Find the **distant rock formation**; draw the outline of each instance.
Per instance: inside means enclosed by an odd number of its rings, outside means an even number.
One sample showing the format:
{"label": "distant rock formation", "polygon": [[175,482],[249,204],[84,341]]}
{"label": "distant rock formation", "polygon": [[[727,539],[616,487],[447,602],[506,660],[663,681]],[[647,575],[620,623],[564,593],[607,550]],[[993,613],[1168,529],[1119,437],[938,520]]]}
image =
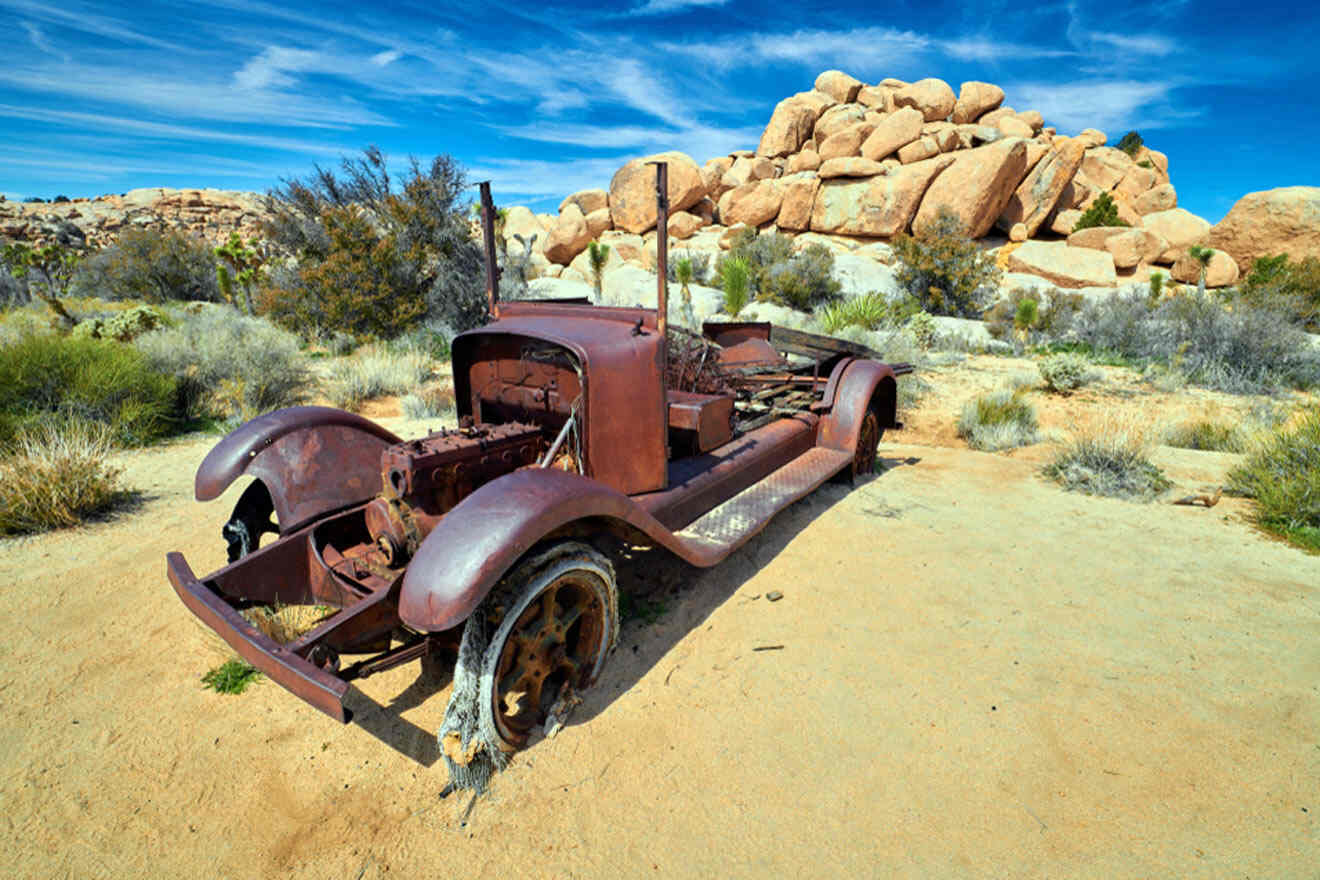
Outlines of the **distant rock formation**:
{"label": "distant rock formation", "polygon": [[106,195],[92,199],[80,198],[65,202],[41,203],[19,203],[0,199],[0,238],[37,245],[62,237],[77,239],[92,247],[102,247],[112,243],[125,228],[171,228],[195,235],[216,245],[223,244],[234,230],[246,238],[257,235],[261,222],[269,216],[262,194],[249,192],[205,189],[144,188],[130,191],[122,195]]}

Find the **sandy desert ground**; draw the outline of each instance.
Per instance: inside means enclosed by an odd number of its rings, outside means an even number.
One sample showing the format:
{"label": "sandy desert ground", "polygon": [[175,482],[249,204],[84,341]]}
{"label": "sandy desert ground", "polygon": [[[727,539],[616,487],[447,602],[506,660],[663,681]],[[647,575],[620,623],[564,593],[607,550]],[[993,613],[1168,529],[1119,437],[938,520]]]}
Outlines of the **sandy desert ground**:
{"label": "sandy desert ground", "polygon": [[[1320,559],[1259,534],[1246,520],[1247,502],[1229,497],[1213,509],[1133,503],[1068,494],[1039,476],[1049,443],[1002,455],[970,451],[952,436],[958,401],[1030,363],[976,357],[930,377],[936,387],[880,449],[888,469],[851,490],[830,485],[786,512],[723,566],[703,572],[648,551],[619,564],[621,582],[659,616],[627,622],[617,652],[567,728],[521,753],[461,825],[465,797],[438,797],[447,778],[432,736],[444,711],[448,683],[406,666],[363,682],[354,723],[343,727],[266,681],[237,697],[204,691],[198,678],[229,651],[185,610],[164,579],[164,553],[181,549],[200,573],[223,563],[219,528],[237,492],[204,506],[191,500],[192,471],[216,437],[197,436],[122,456],[127,482],[143,492],[135,508],[86,527],[0,543],[0,792],[5,875],[38,878],[680,877],[1320,877]],[[1135,392],[1112,372],[1111,382],[1068,399],[1039,400],[1046,428],[1064,429],[1117,407],[1147,421],[1246,408],[1248,401],[1202,391]],[[1221,483],[1237,455],[1157,448],[1155,458],[1186,493]]]}

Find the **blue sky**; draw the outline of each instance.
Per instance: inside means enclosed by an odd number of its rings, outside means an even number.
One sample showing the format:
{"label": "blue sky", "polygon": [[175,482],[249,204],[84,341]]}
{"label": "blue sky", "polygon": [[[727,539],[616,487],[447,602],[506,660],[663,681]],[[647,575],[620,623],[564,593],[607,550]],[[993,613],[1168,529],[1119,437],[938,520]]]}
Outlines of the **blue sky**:
{"label": "blue sky", "polygon": [[775,3],[746,0],[632,0],[608,5],[451,5],[429,2],[321,3],[248,1],[103,3],[0,0],[6,56],[0,64],[0,190],[8,197],[91,196],[149,185],[263,190],[375,143],[396,160],[450,153],[477,179],[493,179],[497,202],[553,210],[562,196],[581,188],[604,187],[623,160],[660,149],[681,149],[700,162],[733,149],[754,148],[777,100],[811,86],[817,72],[837,67],[871,84],[886,77],[989,81],[1001,85],[1016,110],[1037,109],[1064,134],[1099,127],[1115,142],[1130,128],[1168,155],[1181,205],[1215,223],[1246,192],[1288,185],[1320,185],[1320,114],[1315,97],[1320,4],[1255,3],[1005,3]]}

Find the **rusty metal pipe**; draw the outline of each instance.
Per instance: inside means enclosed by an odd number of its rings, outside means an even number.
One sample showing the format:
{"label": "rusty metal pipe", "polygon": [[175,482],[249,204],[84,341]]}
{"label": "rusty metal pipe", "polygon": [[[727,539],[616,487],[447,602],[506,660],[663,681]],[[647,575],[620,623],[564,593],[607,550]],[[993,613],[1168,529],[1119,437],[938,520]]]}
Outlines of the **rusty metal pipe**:
{"label": "rusty metal pipe", "polygon": [[495,209],[491,195],[490,182],[484,181],[479,184],[482,214],[483,236],[486,260],[486,282],[489,314],[494,321],[499,319],[498,296],[498,285],[501,272],[497,264],[494,229]]}
{"label": "rusty metal pipe", "polygon": [[652,162],[656,167],[657,225],[657,327],[660,336],[662,355],[665,353],[667,337],[667,224],[669,205],[667,186],[667,162]]}

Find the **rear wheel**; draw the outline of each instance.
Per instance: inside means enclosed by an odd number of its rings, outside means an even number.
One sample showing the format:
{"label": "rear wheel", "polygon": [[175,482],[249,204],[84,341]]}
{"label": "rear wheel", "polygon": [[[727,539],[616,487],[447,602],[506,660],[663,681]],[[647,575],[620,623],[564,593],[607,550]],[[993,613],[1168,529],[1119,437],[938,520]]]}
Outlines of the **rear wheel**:
{"label": "rear wheel", "polygon": [[506,581],[499,603],[505,608],[483,658],[479,692],[484,714],[488,707],[492,726],[506,752],[525,746],[533,732],[544,726],[551,715],[561,722],[576,701],[576,694],[595,682],[606,658],[617,640],[619,622],[617,592],[612,566],[601,554],[583,543],[565,542],[523,564]]}

